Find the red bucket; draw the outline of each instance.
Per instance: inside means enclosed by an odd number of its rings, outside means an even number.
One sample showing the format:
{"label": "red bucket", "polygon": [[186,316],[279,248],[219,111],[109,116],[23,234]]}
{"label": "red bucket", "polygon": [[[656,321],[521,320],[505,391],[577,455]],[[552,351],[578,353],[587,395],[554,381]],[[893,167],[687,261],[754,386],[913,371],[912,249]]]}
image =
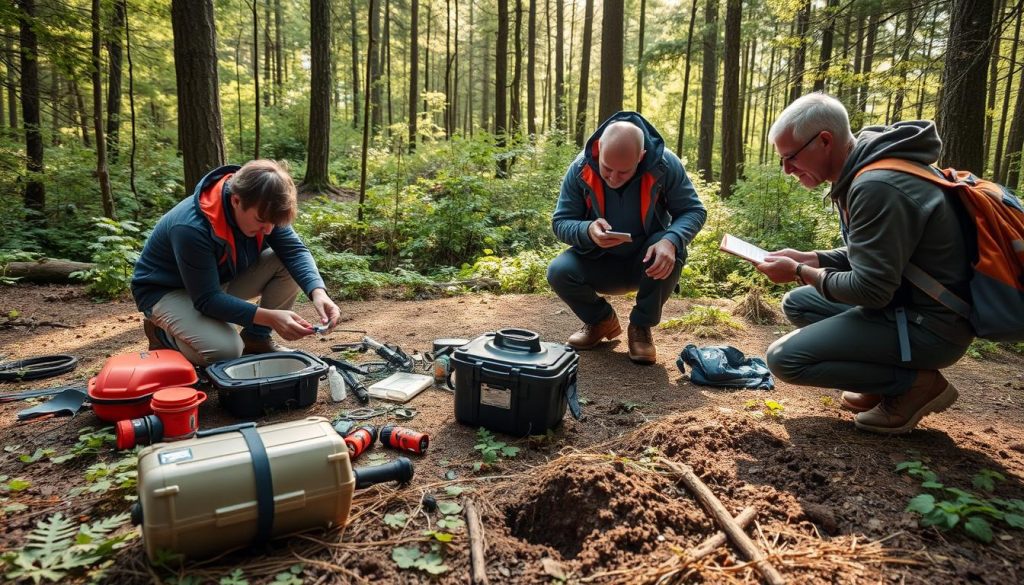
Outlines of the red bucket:
{"label": "red bucket", "polygon": [[164,429],[163,440],[175,440],[190,437],[195,434],[198,427],[198,406],[205,401],[207,397],[206,393],[187,387],[174,387],[157,391],[153,395],[151,403],[152,410],[162,421]]}

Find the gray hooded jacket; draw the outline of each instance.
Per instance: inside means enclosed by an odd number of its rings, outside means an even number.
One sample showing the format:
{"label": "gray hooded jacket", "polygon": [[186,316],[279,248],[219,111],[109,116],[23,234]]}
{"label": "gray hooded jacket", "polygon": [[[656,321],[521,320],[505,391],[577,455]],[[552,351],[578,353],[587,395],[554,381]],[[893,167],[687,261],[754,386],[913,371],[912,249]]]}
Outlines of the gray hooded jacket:
{"label": "gray hooded jacket", "polygon": [[840,210],[845,248],[817,252],[820,264],[827,272],[818,284],[819,290],[827,299],[873,310],[882,310],[891,321],[897,307],[905,307],[909,320],[954,343],[969,344],[973,334],[969,323],[904,280],[902,274],[911,261],[952,291],[967,298],[970,270],[967,248],[954,200],[938,187],[921,179],[897,171],[873,170],[855,177],[864,166],[883,158],[899,158],[926,165],[933,164],[938,158],[941,142],[934,125],[926,121],[899,122],[890,127],[872,126],[861,131],[837,182],[833,184],[830,196]]}

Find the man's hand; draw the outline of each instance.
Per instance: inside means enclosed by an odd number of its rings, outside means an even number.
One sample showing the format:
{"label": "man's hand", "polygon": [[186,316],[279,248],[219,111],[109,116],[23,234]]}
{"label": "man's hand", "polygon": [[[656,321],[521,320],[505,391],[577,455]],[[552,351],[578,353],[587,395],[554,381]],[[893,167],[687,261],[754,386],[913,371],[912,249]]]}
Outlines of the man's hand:
{"label": "man's hand", "polygon": [[768,253],[770,257],[779,257],[790,258],[798,263],[802,263],[811,267],[818,268],[819,266],[818,254],[814,252],[804,252],[793,249],[787,248]]}
{"label": "man's hand", "polygon": [[606,233],[612,230],[611,225],[603,218],[598,218],[592,222],[588,228],[588,234],[592,241],[600,248],[610,248],[624,243],[627,241],[617,236],[610,236]]}
{"label": "man's hand", "polygon": [[258,308],[253,321],[257,324],[271,327],[283,340],[294,341],[309,335],[312,331],[312,326],[298,314],[289,310],[274,310]]}
{"label": "man's hand", "polygon": [[663,239],[648,248],[642,262],[647,266],[645,272],[648,277],[659,280],[667,278],[671,273],[674,267],[676,258],[676,249],[673,243],[667,239]]}
{"label": "man's hand", "polygon": [[320,318],[320,325],[326,325],[330,330],[340,321],[340,309],[329,297],[325,289],[318,288],[313,291],[311,300]]}
{"label": "man's hand", "polygon": [[785,283],[794,281],[796,278],[796,269],[799,262],[791,257],[772,254],[766,257],[765,261],[756,265],[756,269],[765,274],[773,283]]}

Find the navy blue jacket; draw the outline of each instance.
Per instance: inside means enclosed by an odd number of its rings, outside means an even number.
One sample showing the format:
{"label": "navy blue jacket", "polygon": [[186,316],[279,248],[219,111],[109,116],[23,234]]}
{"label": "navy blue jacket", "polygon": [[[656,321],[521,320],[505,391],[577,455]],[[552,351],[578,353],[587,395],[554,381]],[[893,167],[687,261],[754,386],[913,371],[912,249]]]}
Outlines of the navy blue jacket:
{"label": "navy blue jacket", "polygon": [[135,266],[131,287],[139,311],[148,312],[167,293],[177,289],[185,289],[199,312],[213,318],[251,328],[257,307],[222,290],[221,285],[230,281],[258,261],[261,252],[268,247],[272,249],[308,297],[317,288],[326,288],[311,254],[290,226],[277,226],[266,236],[247,237],[237,228],[230,203],[230,177],[241,167],[230,164],[211,171],[198,184],[192,196],[181,201],[158,221],[147,241]]}
{"label": "navy blue jacket", "polygon": [[[623,111],[613,115],[600,126],[589,139],[584,148],[570,166],[563,180],[552,222],[553,231],[558,238],[578,251],[596,258],[623,245],[606,250],[599,248],[588,235],[589,225],[599,217],[605,217],[615,230],[623,225],[634,236],[634,243],[643,243],[647,236],[661,231],[677,250],[677,257],[685,258],[687,245],[702,228],[707,214],[678,157],[665,147],[664,140],[653,126],[638,113]],[[646,153],[633,178],[619,190],[611,190],[600,177],[598,160],[600,149],[599,138],[608,124],[620,120],[629,120],[644,130]],[[625,199],[626,205],[616,206],[605,200],[616,196]],[[612,213],[636,213],[637,217],[614,217]],[[636,234],[629,226],[636,226],[641,232]]]}

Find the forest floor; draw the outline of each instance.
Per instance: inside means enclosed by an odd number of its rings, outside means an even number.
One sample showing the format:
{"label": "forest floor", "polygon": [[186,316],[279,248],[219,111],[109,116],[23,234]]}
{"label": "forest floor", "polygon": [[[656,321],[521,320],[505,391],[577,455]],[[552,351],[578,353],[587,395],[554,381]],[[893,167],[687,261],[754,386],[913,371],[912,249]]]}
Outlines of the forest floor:
{"label": "forest floor", "polygon": [[[959,389],[960,399],[948,412],[928,417],[908,436],[886,437],[857,432],[836,391],[779,384],[774,391],[718,389],[693,385],[674,363],[683,346],[729,344],[757,356],[788,328],[748,324],[724,338],[692,339],[684,333],[655,329],[659,363],[640,367],[627,360],[624,337],[580,355],[579,390],[584,402],[582,421],[570,417],[543,441],[498,436],[521,450],[490,469],[475,472],[477,429],[455,422],[452,392],[432,387],[409,403],[419,415],[400,424],[431,434],[427,453],[413,458],[416,476],[408,486],[376,486],[356,493],[345,531],[315,531],[276,541],[268,550],[235,552],[208,562],[153,567],[147,563],[140,537],[118,551],[103,580],[116,583],[175,582],[217,583],[239,568],[249,583],[283,581],[290,568],[306,583],[465,583],[470,576],[467,528],[455,525],[453,541],[441,545],[446,571],[436,578],[419,569],[400,569],[392,557],[395,547],[418,547],[425,554],[442,514],[423,509],[424,493],[459,505],[471,500],[482,516],[486,545],[486,571],[491,583],[609,582],[758,582],[758,573],[728,543],[698,561],[686,555],[717,530],[712,520],[673,474],[656,464],[660,457],[691,466],[734,516],[750,505],[757,518],[746,530],[790,583],[1024,583],[1024,540],[1021,533],[996,522],[991,544],[976,542],[960,529],[946,532],[920,525],[918,515],[905,511],[910,499],[923,491],[919,480],[895,469],[901,461],[923,461],[944,484],[978,492],[971,479],[984,469],[1001,473],[992,497],[1024,499],[1024,358],[1004,351],[985,360],[966,358],[945,373]],[[78,287],[20,286],[0,288],[0,360],[66,352],[80,358],[77,370],[58,379],[0,386],[0,392],[82,382],[99,371],[107,356],[146,349],[139,316],[131,302],[94,303]],[[111,446],[96,455],[57,464],[45,458],[27,464],[18,457],[48,447],[63,455],[76,443],[81,429],[99,422],[88,410],[76,417],[17,423],[24,401],[0,405],[0,475],[29,481],[29,488],[0,495],[27,508],[3,515],[0,551],[20,550],[34,525],[55,512],[85,522],[128,510],[124,491],[71,497],[69,491],[85,485],[88,466],[119,459]],[[428,350],[434,338],[463,337],[512,326],[536,330],[545,341],[563,341],[579,323],[555,296],[476,294],[431,300],[344,302],[342,327],[367,331],[372,337],[412,350]],[[323,385],[319,402],[305,410],[279,413],[261,420],[261,425],[315,415],[331,418],[357,403],[330,404]],[[334,332],[326,339],[308,338],[292,345],[319,355],[358,336]],[[199,409],[202,428],[235,422],[210,399]],[[697,302],[727,307],[731,301],[670,300],[664,318],[679,316]],[[377,445],[356,463],[379,464],[397,455]],[[72,328],[11,326],[13,315],[21,324],[32,320],[67,324]],[[629,299],[613,301],[621,318],[629,315]],[[406,514],[396,528],[385,524],[385,514]],[[780,402],[781,412],[771,416],[763,401]],[[310,305],[299,305],[298,312],[312,317]]]}

